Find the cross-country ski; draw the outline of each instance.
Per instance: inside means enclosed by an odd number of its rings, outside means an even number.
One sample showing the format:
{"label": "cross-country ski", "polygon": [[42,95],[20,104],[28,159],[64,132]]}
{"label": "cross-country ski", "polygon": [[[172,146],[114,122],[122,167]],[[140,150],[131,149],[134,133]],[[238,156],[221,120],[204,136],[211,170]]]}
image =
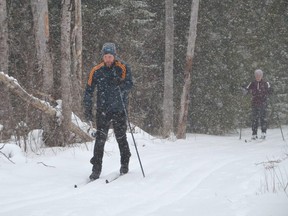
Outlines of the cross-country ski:
{"label": "cross-country ski", "polygon": [[256,143],[260,143],[266,141],[266,139],[247,139],[243,140],[247,143],[250,142],[254,143],[252,142]]}
{"label": "cross-country ski", "polygon": [[79,188],[84,186],[90,183],[95,182],[103,181],[107,184],[113,182],[113,181],[126,174],[122,174],[118,172],[113,172],[103,177],[97,178],[99,179],[91,180],[92,179],[87,179],[74,185],[74,188]]}
{"label": "cross-country ski", "polygon": [[116,180],[120,177],[126,174],[122,174],[118,172],[113,172],[115,173],[112,173],[109,175],[105,177],[105,183],[107,184],[112,182]]}

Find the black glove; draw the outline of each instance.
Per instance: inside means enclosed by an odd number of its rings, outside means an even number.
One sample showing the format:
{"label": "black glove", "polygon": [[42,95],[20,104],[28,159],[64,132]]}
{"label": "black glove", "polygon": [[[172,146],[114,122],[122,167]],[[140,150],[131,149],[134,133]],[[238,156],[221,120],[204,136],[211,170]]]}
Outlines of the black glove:
{"label": "black glove", "polygon": [[112,83],[117,86],[121,85],[123,82],[123,80],[122,79],[118,77],[114,77],[112,80]]}
{"label": "black glove", "polygon": [[121,78],[117,73],[114,67],[113,69],[113,74],[112,72],[113,75],[111,79],[111,80],[113,84],[114,85],[118,86],[122,84],[124,80],[122,79]]}

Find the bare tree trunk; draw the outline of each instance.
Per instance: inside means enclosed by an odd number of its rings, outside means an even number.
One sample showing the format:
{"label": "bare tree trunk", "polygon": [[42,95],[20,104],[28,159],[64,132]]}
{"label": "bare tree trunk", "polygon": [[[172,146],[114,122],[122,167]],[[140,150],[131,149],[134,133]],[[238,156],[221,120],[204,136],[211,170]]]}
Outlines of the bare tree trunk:
{"label": "bare tree trunk", "polygon": [[61,29],[61,87],[62,103],[63,123],[62,121],[63,140],[63,144],[69,143],[70,137],[70,133],[68,129],[71,121],[71,112],[72,114],[71,105],[71,82],[70,78],[71,72],[71,51],[70,46],[71,48],[70,40],[71,26],[70,28],[71,22],[71,0],[63,0],[62,5]]}
{"label": "bare tree trunk", "polygon": [[8,53],[9,49],[8,42],[8,34],[7,11],[6,0],[0,0],[0,27],[1,25],[0,32],[0,52],[1,56],[0,61],[0,71],[2,71],[7,74],[8,72]]}
{"label": "bare tree trunk", "polygon": [[[39,67],[38,71],[42,73],[43,79],[43,85],[42,90],[47,97],[41,98],[46,101],[49,101],[49,97],[53,94],[53,69],[51,57],[51,54],[49,50],[49,26],[48,9],[48,5],[47,0],[41,0],[43,1],[35,0],[31,0],[31,5],[33,16],[34,29],[37,57],[38,67]],[[54,122],[51,122],[49,117],[45,115],[42,115],[42,122],[44,133],[43,132],[45,144],[48,146],[52,146],[57,145],[58,140],[54,133],[53,127],[54,129]]]}
{"label": "bare tree trunk", "polygon": [[166,21],[166,28],[165,33],[166,31],[165,46],[165,60],[164,83],[164,89],[163,112],[163,136],[167,138],[168,137],[173,133],[173,123],[174,119],[173,116],[174,112],[173,95],[173,68],[174,46],[174,23],[173,4],[173,0],[167,0],[165,1]]}
{"label": "bare tree trunk", "polygon": [[[0,71],[2,71],[7,74],[8,74],[9,51],[8,36],[7,11],[6,0],[0,0]],[[12,114],[11,113],[11,106],[9,94],[3,86],[0,86],[0,122],[4,127],[2,133],[1,131],[2,136],[0,138],[7,139],[12,135],[12,126],[9,120],[9,118]]]}
{"label": "bare tree trunk", "polygon": [[179,117],[178,124],[177,137],[178,139],[182,139],[186,138],[186,133],[187,121],[188,111],[190,100],[190,93],[189,95],[191,84],[192,62],[194,54],[197,29],[198,12],[199,6],[199,0],[193,0],[191,10],[190,24],[189,31],[188,43],[186,57],[186,64],[184,74],[184,82],[183,91],[181,97],[181,104]]}
{"label": "bare tree trunk", "polygon": [[81,0],[74,0],[75,2],[75,25],[72,34],[72,40],[71,38],[72,46],[72,54],[73,62],[72,79],[73,87],[72,91],[73,91],[72,97],[73,101],[73,110],[78,116],[82,116],[83,114],[82,105],[81,105],[83,93],[82,78],[82,23],[81,4]]}
{"label": "bare tree trunk", "polygon": [[51,56],[48,45],[49,43],[49,28],[48,7],[47,0],[40,0],[42,1],[35,0],[31,0],[32,11],[33,15],[34,26],[36,46],[37,54],[37,58],[39,69],[39,71],[42,71],[43,75],[43,89],[44,93],[48,95],[53,93],[53,68],[52,63]]}

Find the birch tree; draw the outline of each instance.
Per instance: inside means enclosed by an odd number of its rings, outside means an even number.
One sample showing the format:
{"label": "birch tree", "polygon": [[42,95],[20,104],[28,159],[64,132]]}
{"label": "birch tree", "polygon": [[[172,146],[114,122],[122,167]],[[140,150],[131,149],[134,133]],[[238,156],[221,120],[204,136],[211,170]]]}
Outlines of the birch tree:
{"label": "birch tree", "polygon": [[[7,13],[7,11],[6,0],[0,0],[0,54],[0,72],[2,71],[6,74],[8,74],[8,65],[9,53],[8,34]],[[8,91],[2,86],[0,86],[0,99],[1,97],[0,104],[0,124],[4,125],[3,131],[2,132],[0,131],[3,135],[3,139],[9,138],[12,133],[11,129],[11,125],[9,120],[9,116],[11,116],[11,108],[9,96]]]}
{"label": "birch tree", "polygon": [[[49,26],[48,9],[48,5],[47,0],[37,1],[39,0],[31,0],[31,7],[33,16],[33,20],[35,40],[37,59],[38,70],[41,74],[43,78],[42,94],[42,99],[49,102],[49,99],[53,93],[53,68],[52,63],[51,54],[49,50]],[[54,124],[47,115],[42,115],[42,125],[44,132],[43,134],[46,145],[51,146],[55,145],[56,138],[53,134]]]}
{"label": "birch tree", "polygon": [[166,18],[165,19],[166,24],[164,25],[166,26],[165,33],[166,34],[165,41],[165,58],[164,81],[164,89],[163,112],[163,136],[165,137],[169,137],[173,131],[173,120],[174,122],[173,113],[174,109],[173,108],[173,68],[174,46],[174,23],[173,4],[173,0],[166,0],[165,3]]}
{"label": "birch tree", "polygon": [[189,30],[188,43],[186,57],[186,63],[184,71],[184,82],[183,89],[181,97],[180,111],[178,123],[177,136],[178,139],[182,139],[186,138],[186,132],[187,122],[188,110],[190,101],[190,97],[189,90],[190,92],[191,83],[192,63],[194,54],[196,37],[197,26],[198,14],[199,4],[199,0],[193,0],[191,8],[191,13]]}
{"label": "birch tree", "polygon": [[83,112],[82,111],[82,98],[83,94],[82,89],[82,39],[82,15],[81,4],[81,0],[74,0],[75,9],[74,14],[74,20],[75,25],[72,33],[72,37],[71,41],[72,45],[72,49],[73,67],[72,74],[73,90],[72,88],[73,94],[73,111],[79,116],[81,116]]}
{"label": "birch tree", "polygon": [[34,28],[36,45],[37,55],[37,59],[39,70],[40,71],[42,71],[43,77],[43,89],[44,93],[48,95],[52,95],[53,91],[53,68],[52,63],[51,56],[48,45],[49,43],[49,24],[48,9],[48,5],[47,0],[31,0],[31,8],[32,8]]}
{"label": "birch tree", "polygon": [[62,124],[63,140],[63,144],[67,144],[69,141],[70,132],[69,131],[69,126],[71,122],[71,112],[72,114],[71,105],[71,82],[70,78],[71,70],[71,51],[70,46],[71,48],[70,42],[71,26],[70,28],[71,22],[71,0],[63,0],[62,4],[62,8],[61,15],[62,13],[61,22],[61,85],[62,107],[63,119]]}

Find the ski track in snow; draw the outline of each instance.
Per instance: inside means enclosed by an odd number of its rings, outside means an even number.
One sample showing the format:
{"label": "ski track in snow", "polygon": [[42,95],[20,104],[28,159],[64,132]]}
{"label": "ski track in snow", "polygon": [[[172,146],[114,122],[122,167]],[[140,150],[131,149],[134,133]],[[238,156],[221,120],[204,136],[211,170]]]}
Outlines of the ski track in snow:
{"label": "ski track in snow", "polygon": [[[196,134],[188,134],[187,139],[174,142],[166,140],[154,139],[144,134],[135,134],[136,140],[146,176],[143,179],[133,144],[130,146],[132,154],[129,173],[108,184],[105,183],[105,177],[111,173],[119,170],[119,153],[115,140],[111,139],[106,145],[101,178],[86,185],[81,185],[90,174],[91,168],[89,161],[92,154],[93,144],[88,144],[89,152],[80,147],[62,150],[52,154],[48,149],[46,154],[38,156],[32,155],[19,157],[15,166],[1,157],[0,164],[1,175],[0,180],[0,216],[46,216],[50,215],[61,216],[95,215],[102,216],[154,216],[159,215],[172,216],[176,215],[215,216],[288,216],[288,195],[280,191],[276,193],[260,191],[265,185],[265,170],[262,165],[255,165],[269,160],[283,158],[288,152],[288,144],[282,141],[278,129],[269,130],[268,139],[260,143],[244,143],[245,139],[239,140],[238,135],[220,136],[212,136]],[[284,177],[288,178],[288,159],[281,163]],[[56,167],[47,167],[36,163],[40,161]],[[249,136],[250,130],[243,131],[243,136]],[[79,184],[79,188],[74,188],[74,184]],[[130,145],[133,140],[129,140]]]}

